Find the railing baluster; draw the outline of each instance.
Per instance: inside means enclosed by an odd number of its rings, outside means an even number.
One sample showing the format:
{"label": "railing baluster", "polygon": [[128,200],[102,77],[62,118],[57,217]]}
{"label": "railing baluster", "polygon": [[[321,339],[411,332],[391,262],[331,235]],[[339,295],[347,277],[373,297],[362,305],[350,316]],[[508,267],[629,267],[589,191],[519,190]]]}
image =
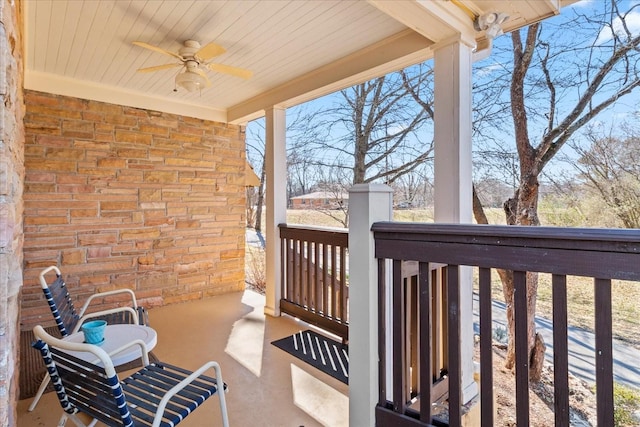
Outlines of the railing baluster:
{"label": "railing baluster", "polygon": [[446,346],[444,328],[446,321],[447,314],[445,301],[446,301],[445,283],[444,276],[445,276],[443,267],[432,270],[432,277],[433,297],[431,305],[432,309],[432,332],[434,344],[432,351],[432,374],[433,378],[439,378],[442,370],[445,366],[446,355],[443,350]]}
{"label": "railing baluster", "polygon": [[418,352],[419,340],[418,334],[419,334],[418,322],[419,298],[418,271],[415,274],[407,276],[403,274],[407,287],[406,291],[407,307],[407,344],[408,348],[407,361],[407,373],[409,380],[407,386],[409,399],[412,399],[418,395],[419,389],[418,377],[420,373]]}
{"label": "railing baluster", "polygon": [[407,399],[405,386],[406,380],[404,364],[406,355],[404,339],[405,335],[405,330],[404,326],[405,320],[404,288],[402,282],[402,262],[398,260],[393,260],[392,315],[393,377],[393,410],[404,415]]}
{"label": "railing baluster", "polygon": [[338,273],[336,268],[337,262],[337,249],[334,245],[332,248],[332,261],[331,266],[332,264],[331,287],[331,314],[330,314],[332,318],[336,318],[338,312],[336,306],[336,297],[338,292],[337,285],[339,280]]}
{"label": "railing baluster", "polygon": [[340,318],[342,321],[346,321],[348,314],[348,295],[347,278],[346,260],[347,256],[345,247],[340,247],[340,273],[339,271],[340,283],[341,309],[340,314]]}
{"label": "railing baluster", "polygon": [[595,335],[596,379],[597,413],[597,421],[599,426],[606,426],[613,425],[614,421],[613,383],[612,348],[612,316],[611,293],[611,280],[594,278],[595,322]]}
{"label": "railing baluster", "polygon": [[455,265],[449,265],[446,269],[448,312],[448,323],[449,327],[448,348],[449,398],[449,425],[453,427],[461,426],[461,371],[460,359],[461,355],[460,330],[460,315],[459,311],[460,305],[459,270],[459,266]]}
{"label": "railing baluster", "polygon": [[431,330],[432,324],[431,295],[431,273],[429,263],[419,262],[419,301],[418,305],[419,327],[419,380],[420,402],[420,420],[426,423],[431,423],[431,395],[433,378],[432,375],[432,356],[431,352],[432,338]]}
{"label": "railing baluster", "polygon": [[479,305],[480,327],[480,375],[481,421],[481,426],[490,426],[494,425],[493,414],[493,357],[492,340],[493,336],[492,325],[492,301],[491,278],[491,269],[487,268],[479,268]]}
{"label": "railing baluster", "polygon": [[313,310],[318,313],[322,311],[321,304],[321,298],[322,290],[320,282],[321,278],[321,273],[320,251],[322,251],[322,246],[319,242],[314,242],[314,263],[313,286],[313,293],[314,296],[313,301]]}
{"label": "railing baluster", "polygon": [[301,296],[301,289],[303,277],[302,276],[302,265],[301,258],[302,244],[299,239],[295,239],[294,244],[294,272],[295,276],[294,287],[294,295],[293,299],[297,304],[302,305],[303,302]]}
{"label": "railing baluster", "polygon": [[516,419],[517,425],[527,427],[529,424],[529,366],[528,335],[527,291],[526,272],[518,271],[513,271],[514,298],[515,339],[516,387]]}
{"label": "railing baluster", "polygon": [[281,290],[281,298],[286,299],[289,297],[288,292],[289,292],[288,279],[289,274],[288,273],[288,252],[287,254],[288,246],[288,238],[281,238],[280,252],[281,258],[281,271],[285,272],[285,276],[281,282],[280,286]]}
{"label": "railing baluster", "polygon": [[306,300],[309,310],[314,311],[314,272],[315,268],[314,261],[315,254],[314,252],[315,246],[315,242],[308,239],[306,243],[307,251],[307,293]]}
{"label": "railing baluster", "polygon": [[[281,298],[286,299],[286,258],[285,248],[286,242],[286,238],[281,237],[280,242],[280,271],[283,272],[283,277],[279,285],[280,286]],[[245,249],[245,259],[248,255],[248,251],[249,250]]]}
{"label": "railing baluster", "polygon": [[442,364],[441,369],[448,372],[449,370],[449,356],[448,352],[450,335],[449,334],[449,329],[453,327],[449,323],[448,306],[449,306],[448,280],[447,267],[440,268],[441,288],[441,309],[440,307],[441,315],[441,330],[440,332],[442,341],[440,346],[442,352],[441,359]]}
{"label": "railing baluster", "polygon": [[329,310],[328,293],[330,285],[328,279],[328,272],[331,267],[328,261],[328,254],[332,245],[324,244],[323,247],[322,257],[323,261],[322,276],[322,312],[325,316],[329,315]]}
{"label": "railing baluster", "polygon": [[295,265],[295,242],[289,238],[287,245],[287,265],[288,269],[287,280],[287,299],[291,300],[295,300],[295,287],[294,283]]}
{"label": "railing baluster", "polygon": [[386,306],[386,270],[385,265],[387,261],[384,259],[378,259],[378,367],[379,391],[378,404],[382,406],[386,406],[386,392],[387,388],[386,379],[387,360],[386,349],[386,338],[385,334],[386,326],[386,313],[388,308]]}
{"label": "railing baluster", "polygon": [[554,392],[554,402],[555,426],[569,426],[569,417],[568,350],[567,323],[567,285],[566,276],[553,274],[552,279],[553,321]]}
{"label": "railing baluster", "polygon": [[305,273],[304,290],[304,295],[303,299],[304,303],[308,310],[312,308],[311,301],[312,296],[311,291],[311,283],[312,261],[312,242],[308,240],[304,240],[304,247],[303,258],[305,265],[305,271],[302,273]]}
{"label": "railing baluster", "polygon": [[301,252],[303,266],[302,271],[302,305],[309,309],[310,307],[310,296],[309,292],[310,288],[311,254],[311,243],[307,240],[303,240],[301,243],[302,254]]}

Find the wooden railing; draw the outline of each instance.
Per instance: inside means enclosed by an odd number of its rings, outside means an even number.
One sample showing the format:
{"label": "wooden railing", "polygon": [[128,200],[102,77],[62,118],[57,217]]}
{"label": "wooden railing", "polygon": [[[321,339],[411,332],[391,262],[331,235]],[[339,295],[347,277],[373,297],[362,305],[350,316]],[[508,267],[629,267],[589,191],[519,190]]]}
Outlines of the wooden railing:
{"label": "wooden railing", "polygon": [[[590,229],[394,223],[374,223],[375,252],[379,262],[379,385],[379,400],[376,410],[377,426],[423,426],[440,423],[433,418],[431,401],[433,378],[432,325],[434,313],[431,307],[434,264],[445,264],[443,272],[446,289],[448,333],[447,348],[449,425],[458,426],[462,423],[461,357],[471,357],[461,353],[460,330],[460,289],[459,276],[460,266],[470,266],[477,269],[479,280],[480,340],[480,426],[496,425],[494,418],[491,297],[491,276],[493,268],[513,271],[515,290],[515,326],[516,392],[514,398],[517,425],[529,426],[529,369],[527,333],[527,272],[543,272],[552,274],[553,299],[554,409],[556,426],[569,426],[567,315],[567,275],[593,277],[594,294],[596,347],[594,353],[596,377],[597,422],[600,427],[614,425],[611,285],[613,279],[640,281],[640,234],[639,230]],[[406,287],[402,278],[403,261],[418,261],[418,357],[420,361],[418,384],[420,393],[416,402],[408,393],[407,377],[408,361],[406,357],[408,323],[405,314]],[[391,260],[393,301],[391,307],[385,307],[386,260]],[[387,354],[384,329],[387,309],[392,313],[392,356]],[[388,368],[393,370],[393,384],[386,384],[385,374]],[[392,399],[387,400],[387,389],[391,391]]]}
{"label": "wooden railing", "polygon": [[292,226],[281,224],[280,229],[282,264],[282,288],[280,306],[281,311],[318,326],[343,338],[343,342],[348,340],[348,282],[347,269],[348,231],[341,229],[299,226]]}
{"label": "wooden railing", "polygon": [[[430,335],[431,373],[433,381],[431,388],[431,402],[438,402],[442,401],[447,397],[448,389],[447,345],[448,335],[446,291],[446,282],[444,278],[444,266],[439,264],[431,264],[430,269],[430,299],[431,321]],[[404,354],[407,362],[402,374],[407,378],[405,394],[408,399],[416,399],[420,394],[419,374],[420,370],[420,359],[419,312],[420,308],[419,277],[419,263],[414,261],[401,262],[400,270],[402,291],[404,303],[403,311],[406,325]]]}

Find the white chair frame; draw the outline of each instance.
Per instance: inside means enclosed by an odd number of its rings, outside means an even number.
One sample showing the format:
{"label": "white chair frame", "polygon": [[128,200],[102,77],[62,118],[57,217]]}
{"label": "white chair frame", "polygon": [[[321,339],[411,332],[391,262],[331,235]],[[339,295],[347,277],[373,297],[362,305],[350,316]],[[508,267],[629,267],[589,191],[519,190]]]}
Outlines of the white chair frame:
{"label": "white chair frame", "polygon": [[[159,427],[166,407],[179,392],[189,386],[208,370],[213,369],[218,386],[217,392],[221,411],[222,423],[224,427],[229,427],[228,415],[225,395],[228,390],[224,384],[220,365],[214,361],[209,361],[191,373],[164,394],[157,406],[152,427]],[[37,325],[33,329],[35,337],[50,346],[61,350],[87,352],[93,354],[96,358],[90,363],[97,364],[104,368],[106,375],[110,378],[118,378],[113,364],[108,354],[101,347],[90,344],[73,343],[56,338],[48,334],[41,326]],[[95,419],[86,425],[76,414],[66,410],[61,417],[57,427],[63,427],[67,420],[71,420],[77,427],[92,427],[99,421]],[[136,340],[118,350],[135,345],[140,345],[145,366],[149,365],[148,353],[145,343],[140,340]],[[126,393],[123,393],[125,398],[126,406]]]}
{"label": "white chair frame", "polygon": [[[78,332],[85,321],[93,318],[100,317],[121,312],[128,312],[136,324],[139,323],[137,299],[134,292],[129,289],[125,288],[121,289],[92,294],[86,301],[78,312],[79,319],[71,331],[67,331],[69,335]],[[109,309],[88,313],[86,313],[91,303],[97,298],[108,297],[120,294],[128,294],[131,299],[131,306],[126,306]],[[45,375],[31,403],[28,408],[29,413],[34,410],[45,391],[50,379],[49,375]],[[48,290],[49,286],[45,278],[46,274],[52,271],[60,278],[61,272],[57,266],[50,266],[42,271],[39,276],[39,281],[43,291]]]}

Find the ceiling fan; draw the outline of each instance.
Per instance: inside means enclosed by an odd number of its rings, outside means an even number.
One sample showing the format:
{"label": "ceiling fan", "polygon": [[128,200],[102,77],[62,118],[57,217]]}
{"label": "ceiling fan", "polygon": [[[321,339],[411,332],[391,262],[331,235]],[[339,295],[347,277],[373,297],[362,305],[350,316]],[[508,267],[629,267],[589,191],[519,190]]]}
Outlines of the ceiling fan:
{"label": "ceiling fan", "polygon": [[137,72],[153,72],[178,67],[184,67],[184,71],[176,75],[175,81],[176,85],[182,87],[190,92],[210,86],[211,84],[203,68],[216,72],[223,73],[242,78],[247,79],[251,77],[253,73],[249,70],[216,63],[208,62],[213,58],[222,54],[227,51],[223,47],[214,43],[210,43],[202,47],[199,42],[192,40],[186,40],[177,53],[169,51],[147,43],[134,40],[133,44],[150,50],[170,56],[180,61],[173,63],[138,69]]}

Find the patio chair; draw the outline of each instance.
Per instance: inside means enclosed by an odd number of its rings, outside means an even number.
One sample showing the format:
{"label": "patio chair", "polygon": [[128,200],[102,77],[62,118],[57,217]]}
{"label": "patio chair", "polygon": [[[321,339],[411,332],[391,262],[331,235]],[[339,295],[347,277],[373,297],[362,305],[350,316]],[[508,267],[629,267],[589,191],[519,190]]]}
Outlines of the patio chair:
{"label": "patio chair", "polygon": [[[81,327],[85,320],[92,319],[106,320],[109,324],[135,324],[148,325],[148,318],[147,313],[142,307],[138,307],[134,292],[129,289],[121,289],[94,294],[89,297],[78,312],[74,306],[73,300],[63,279],[60,270],[55,266],[50,266],[42,271],[39,276],[41,286],[59,331],[63,338],[78,331]],[[92,312],[88,310],[91,303],[97,299],[107,298],[119,294],[127,294],[130,298],[130,306],[126,306]],[[34,410],[49,382],[49,376],[45,376],[27,411]],[[53,270],[57,278],[48,285],[45,275]]]}
{"label": "patio chair", "polygon": [[[85,320],[90,318],[106,320],[110,323],[138,323],[142,325],[148,325],[147,313],[142,307],[138,307],[135,293],[127,288],[92,294],[86,301],[79,311],[75,309],[72,298],[58,268],[54,266],[50,266],[42,271],[39,276],[40,284],[44,293],[59,330],[63,337],[78,331]],[[110,297],[119,294],[128,294],[131,300],[131,305],[93,312],[88,311],[90,304],[97,299]],[[54,270],[57,279],[48,285],[45,275]]]}
{"label": "patio chair", "polygon": [[[78,426],[87,426],[76,414],[83,413],[94,419],[88,426],[101,422],[108,426],[175,426],[214,394],[218,394],[223,427],[229,427],[225,396],[227,386],[222,379],[221,368],[217,362],[209,361],[193,372],[161,362],[149,363],[145,345],[141,340],[130,344],[142,346],[144,367],[123,380],[119,379],[112,362],[107,353],[97,345],[73,343],[52,337],[39,325],[33,329],[37,341],[32,345],[41,352],[63,410],[58,426],[64,426],[69,418]],[[209,369],[215,370],[215,379],[202,374]]]}

